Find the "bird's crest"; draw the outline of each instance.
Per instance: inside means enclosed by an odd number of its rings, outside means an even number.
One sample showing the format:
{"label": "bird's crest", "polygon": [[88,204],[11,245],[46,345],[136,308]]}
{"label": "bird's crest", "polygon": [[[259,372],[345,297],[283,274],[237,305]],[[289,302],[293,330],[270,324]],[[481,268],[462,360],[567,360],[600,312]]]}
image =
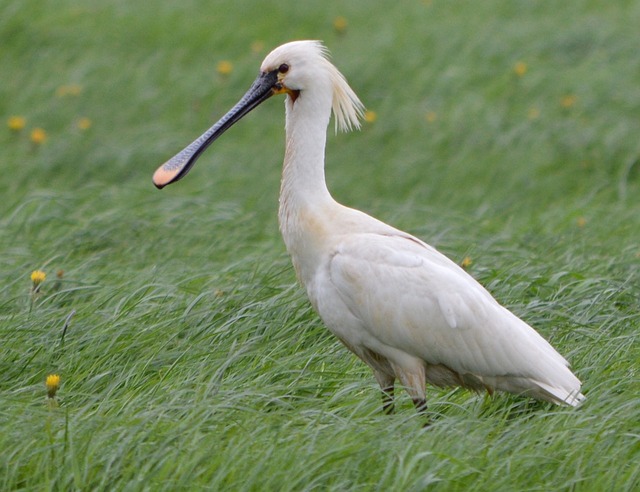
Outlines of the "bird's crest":
{"label": "bird's crest", "polygon": [[334,115],[336,131],[349,131],[354,128],[359,129],[361,125],[360,120],[364,112],[364,106],[355,93],[348,84],[345,78],[333,64],[329,60],[329,52],[320,42],[316,42],[322,54],[323,59],[326,63],[332,83],[333,89],[332,110]]}

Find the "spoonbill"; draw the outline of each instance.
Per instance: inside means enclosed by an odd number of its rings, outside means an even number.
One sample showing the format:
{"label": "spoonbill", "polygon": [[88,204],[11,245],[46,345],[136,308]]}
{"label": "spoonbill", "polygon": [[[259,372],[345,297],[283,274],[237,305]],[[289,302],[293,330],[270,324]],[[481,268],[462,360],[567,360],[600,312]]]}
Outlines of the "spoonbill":
{"label": "spoonbill", "polygon": [[200,137],[157,169],[153,177],[154,186],[161,188],[184,177],[205,149],[235,123],[265,100],[276,94],[285,94],[286,124],[286,143],[279,202],[279,225],[287,249],[300,282],[304,287],[312,305],[330,331],[349,349],[370,367],[382,391],[383,411],[392,414],[394,407],[393,395],[396,379],[405,388],[419,413],[426,412],[426,382],[439,387],[459,386],[478,391],[505,391],[555,403],[576,406],[585,398],[580,392],[581,382],[569,369],[567,361],[535,330],[500,304],[473,278],[455,263],[421,240],[357,210],[341,205],[332,198],[325,183],[324,158],[327,128],[333,111],[336,128],[345,131],[359,127],[364,107],[343,76],[329,60],[326,48],[319,41],[294,41],[276,48],[263,60],[258,77],[240,101]]}

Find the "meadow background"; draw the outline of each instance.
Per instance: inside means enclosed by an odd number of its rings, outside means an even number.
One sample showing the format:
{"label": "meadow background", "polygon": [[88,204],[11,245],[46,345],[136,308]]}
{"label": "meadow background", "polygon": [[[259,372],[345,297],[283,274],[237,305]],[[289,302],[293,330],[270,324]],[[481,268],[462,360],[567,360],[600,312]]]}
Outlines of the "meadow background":
{"label": "meadow background", "polygon": [[[640,1],[337,1],[70,1],[1,0],[0,15],[0,490],[638,490],[640,479],[640,395],[638,333],[640,325]],[[504,304],[537,328],[570,362],[583,383],[587,402],[575,411],[508,395],[488,398],[461,390],[428,390],[433,426],[423,430],[407,396],[401,392],[396,416],[380,413],[380,396],[370,371],[325,330],[298,287],[278,232],[276,210],[284,134],[283,101],[269,100],[216,142],[184,181],[158,192],[150,182],[155,168],[201,133],[245,93],[267,51],[284,42],[300,38],[324,39],[336,63],[370,111],[362,131],[328,137],[328,185],[337,199],[420,236],[466,267]],[[58,373],[62,384],[54,400],[46,398],[45,377]],[[36,294],[29,275],[38,268],[48,275]]]}

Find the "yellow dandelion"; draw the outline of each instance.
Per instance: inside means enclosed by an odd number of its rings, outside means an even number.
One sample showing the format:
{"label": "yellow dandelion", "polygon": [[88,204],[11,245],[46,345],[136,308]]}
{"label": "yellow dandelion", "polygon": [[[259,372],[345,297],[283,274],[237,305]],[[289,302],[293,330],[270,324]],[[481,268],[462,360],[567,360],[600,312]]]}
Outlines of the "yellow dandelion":
{"label": "yellow dandelion", "polygon": [[78,129],[83,130],[87,130],[92,126],[92,122],[90,118],[82,117],[77,121],[76,125]]}
{"label": "yellow dandelion", "polygon": [[582,228],[586,225],[587,221],[585,217],[581,216],[577,218],[576,222],[578,227]]}
{"label": "yellow dandelion", "polygon": [[540,116],[540,112],[538,108],[534,107],[531,107],[528,112],[528,115],[527,115],[530,120],[534,120],[538,118]]}
{"label": "yellow dandelion", "polygon": [[21,130],[25,127],[26,123],[26,119],[24,117],[20,116],[10,116],[7,121],[7,125],[9,129],[16,132]]}
{"label": "yellow dandelion", "polygon": [[519,77],[523,77],[526,73],[528,69],[528,67],[526,63],[522,61],[519,61],[515,63],[513,70],[515,74]]}
{"label": "yellow dandelion", "polygon": [[348,22],[347,22],[346,18],[345,18],[341,16],[337,16],[333,21],[333,26],[336,32],[341,33],[345,32],[348,26]]}
{"label": "yellow dandelion", "polygon": [[377,113],[374,111],[366,110],[363,116],[364,121],[368,123],[372,123],[376,121],[377,119]]}
{"label": "yellow dandelion", "polygon": [[56,96],[61,98],[67,96],[78,96],[82,91],[82,86],[78,84],[71,84],[67,85],[62,85],[56,89]]}
{"label": "yellow dandelion", "polygon": [[59,375],[55,374],[51,374],[46,377],[45,386],[46,384],[47,394],[48,398],[54,398],[60,386],[60,381],[61,379]]}
{"label": "yellow dandelion", "polygon": [[253,54],[259,54],[263,52],[264,50],[264,42],[259,40],[255,41],[251,44],[251,50]]}
{"label": "yellow dandelion", "polygon": [[46,273],[40,270],[36,270],[32,272],[30,277],[33,284],[34,288],[39,286],[46,278]]}
{"label": "yellow dandelion", "polygon": [[472,260],[469,256],[465,256],[460,265],[461,265],[462,268],[467,268],[472,264]]}
{"label": "yellow dandelion", "polygon": [[221,60],[217,65],[217,72],[222,75],[226,76],[232,73],[233,69],[233,64],[229,61],[225,60]]}
{"label": "yellow dandelion", "polygon": [[429,111],[425,114],[425,118],[428,123],[434,123],[437,119],[437,113],[433,111]]}
{"label": "yellow dandelion", "polygon": [[574,106],[577,101],[577,96],[572,94],[568,94],[568,95],[563,96],[560,101],[561,106],[564,108],[569,108],[573,106]]}
{"label": "yellow dandelion", "polygon": [[30,136],[31,141],[35,144],[40,145],[45,143],[47,139],[47,134],[45,130],[41,128],[37,127],[32,130]]}

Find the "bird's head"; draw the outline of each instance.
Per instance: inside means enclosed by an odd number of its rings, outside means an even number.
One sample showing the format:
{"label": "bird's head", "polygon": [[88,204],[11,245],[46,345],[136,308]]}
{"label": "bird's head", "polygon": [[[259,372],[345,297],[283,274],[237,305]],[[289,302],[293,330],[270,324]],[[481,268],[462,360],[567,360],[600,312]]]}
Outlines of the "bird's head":
{"label": "bird's head", "polygon": [[318,41],[295,41],[280,46],[267,55],[261,66],[259,75],[239,102],[213,126],[188,146],[157,169],[153,176],[153,181],[156,187],[161,188],[184,177],[204,150],[224,132],[253,109],[273,95],[287,94],[292,105],[308,90],[328,91],[336,121],[336,129],[347,130],[360,127],[359,119],[363,111],[363,106],[342,75],[329,61],[326,48]]}
{"label": "bird's head", "polygon": [[295,41],[280,46],[267,55],[260,68],[261,74],[275,74],[276,78],[275,93],[286,93],[295,101],[301,92],[316,84],[321,83],[326,79],[327,50],[319,41]]}

